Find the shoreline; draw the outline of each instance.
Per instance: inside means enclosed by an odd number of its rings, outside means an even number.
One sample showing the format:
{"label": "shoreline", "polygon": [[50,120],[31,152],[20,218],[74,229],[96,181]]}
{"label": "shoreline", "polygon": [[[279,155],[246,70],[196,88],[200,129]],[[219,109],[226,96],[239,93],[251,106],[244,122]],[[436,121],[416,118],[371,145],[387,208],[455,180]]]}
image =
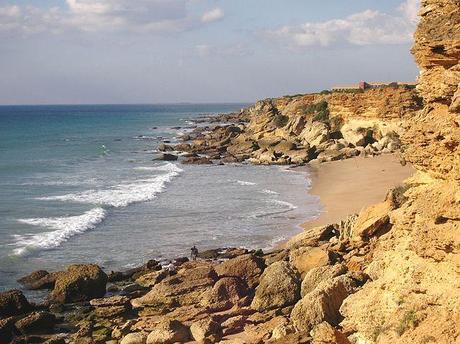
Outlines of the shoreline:
{"label": "shoreline", "polygon": [[314,166],[303,166],[294,168],[294,170],[307,172],[311,182],[311,187],[308,191],[310,195],[318,196],[323,208],[319,217],[310,221],[303,222],[300,226],[304,231],[317,227],[340,222],[348,216],[359,212],[364,208],[383,201],[388,191],[399,185],[416,171],[410,165],[402,166],[397,154],[386,154],[373,157],[360,157],[324,163]]}

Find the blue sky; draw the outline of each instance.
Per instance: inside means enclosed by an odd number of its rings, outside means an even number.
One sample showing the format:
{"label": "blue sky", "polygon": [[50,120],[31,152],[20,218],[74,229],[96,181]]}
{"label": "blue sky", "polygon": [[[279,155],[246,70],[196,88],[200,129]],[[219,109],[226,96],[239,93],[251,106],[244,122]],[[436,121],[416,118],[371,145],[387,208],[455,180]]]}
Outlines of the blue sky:
{"label": "blue sky", "polygon": [[418,70],[409,51],[417,21],[418,0],[323,0],[98,0],[0,0],[0,104],[150,103],[173,102],[249,102],[268,97],[316,91],[328,88],[335,84],[354,83],[360,80],[390,81],[395,80],[414,81]]}

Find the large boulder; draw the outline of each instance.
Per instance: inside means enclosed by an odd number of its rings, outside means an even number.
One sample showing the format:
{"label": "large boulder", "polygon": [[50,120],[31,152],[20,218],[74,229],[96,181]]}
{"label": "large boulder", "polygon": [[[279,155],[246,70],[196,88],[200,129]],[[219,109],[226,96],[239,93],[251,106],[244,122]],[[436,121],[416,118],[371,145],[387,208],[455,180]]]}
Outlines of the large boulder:
{"label": "large boulder", "polygon": [[387,201],[371,206],[361,211],[352,229],[352,241],[355,242],[367,241],[371,237],[379,234],[383,234],[391,227],[389,214],[393,209],[392,201],[388,200]]}
{"label": "large boulder", "polygon": [[247,254],[229,260],[217,265],[215,269],[219,277],[238,277],[245,281],[250,288],[253,288],[258,285],[260,276],[264,270],[265,266],[263,259],[259,257],[252,254]]}
{"label": "large boulder", "polygon": [[326,226],[322,226],[313,228],[302,232],[295,236],[290,239],[286,245],[286,247],[292,250],[298,248],[306,246],[314,247],[319,245],[322,242],[327,241],[336,235],[336,228],[332,225],[328,225]]}
{"label": "large boulder", "polygon": [[291,314],[291,320],[298,331],[311,331],[317,325],[325,321],[336,326],[340,319],[339,309],[345,299],[354,291],[355,283],[352,279],[346,276],[340,276],[330,280],[326,281],[322,283],[313,291],[305,295],[295,306]]}
{"label": "large boulder", "polygon": [[311,332],[313,339],[311,344],[351,344],[347,337],[342,333],[336,329],[332,327],[329,323],[323,322],[315,327]]}
{"label": "large boulder", "polygon": [[280,308],[295,304],[300,298],[300,281],[297,272],[293,270],[289,263],[284,261],[274,263],[267,268],[261,276],[259,285],[256,290],[255,296],[251,305],[252,308],[261,312],[272,309]]}
{"label": "large boulder", "polygon": [[104,298],[94,299],[90,301],[90,305],[95,308],[95,313],[98,317],[105,318],[110,318],[121,315],[131,310],[131,306],[129,298],[125,296],[121,296],[117,295],[112,297]]}
{"label": "large boulder", "polygon": [[86,301],[95,298],[103,297],[106,291],[107,276],[100,267],[94,264],[70,265],[65,272],[59,275],[55,283],[55,286],[49,297],[49,300],[54,303],[68,303]]}
{"label": "large boulder", "polygon": [[196,262],[189,262],[182,265],[175,275],[166,278],[157,284],[144,296],[130,301],[134,308],[151,307],[156,307],[159,305],[170,306],[174,304],[187,305],[196,304],[205,299],[218,278],[211,263],[198,261]]}
{"label": "large boulder", "polygon": [[190,337],[190,333],[189,328],[184,325],[176,320],[164,320],[158,324],[152,332],[148,335],[147,340],[147,344],[162,344],[183,343],[189,341]]}
{"label": "large boulder", "polygon": [[299,138],[303,143],[307,143],[311,146],[318,146],[325,142],[329,140],[329,129],[325,124],[321,122],[315,121],[305,126],[304,130],[300,133]]}
{"label": "large boulder", "polygon": [[34,312],[19,320],[15,323],[15,327],[23,334],[41,333],[45,333],[53,328],[56,322],[56,318],[53,314],[46,312]]}
{"label": "large boulder", "polygon": [[330,259],[328,251],[322,248],[318,247],[300,247],[290,252],[289,260],[294,267],[298,270],[300,274],[304,277],[307,272],[312,269],[320,266],[324,266],[329,265]]}
{"label": "large boulder", "polygon": [[32,272],[32,273],[17,280],[17,282],[24,286],[26,289],[30,289],[30,286],[49,274],[46,270],[40,270]]}
{"label": "large boulder", "polygon": [[315,290],[321,283],[332,279],[336,277],[345,273],[347,269],[343,264],[337,264],[333,266],[322,266],[314,268],[307,272],[302,282],[301,287],[301,296],[303,297],[309,293]]}
{"label": "large boulder", "polygon": [[17,290],[10,290],[5,292],[0,293],[0,318],[4,318],[17,315],[23,314],[33,309],[21,291]]}

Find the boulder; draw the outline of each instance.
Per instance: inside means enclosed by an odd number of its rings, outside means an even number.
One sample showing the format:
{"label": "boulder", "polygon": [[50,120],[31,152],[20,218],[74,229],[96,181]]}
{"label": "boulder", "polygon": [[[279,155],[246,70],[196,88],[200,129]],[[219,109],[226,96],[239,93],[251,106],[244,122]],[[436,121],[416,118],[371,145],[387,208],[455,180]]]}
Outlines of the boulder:
{"label": "boulder", "polygon": [[187,152],[191,151],[191,145],[187,143],[180,143],[182,144],[177,144],[174,149],[177,151],[183,152]]}
{"label": "boulder", "polygon": [[292,268],[288,262],[280,261],[281,262],[276,262],[266,268],[260,279],[260,283],[256,290],[255,296],[250,307],[261,312],[273,309],[280,308],[295,304],[300,298],[300,282],[298,274]]}
{"label": "boulder", "polygon": [[13,336],[14,335],[12,334],[17,332],[15,328],[14,327],[14,323],[16,320],[16,316],[0,319],[0,337],[5,343],[9,343]]}
{"label": "boulder", "polygon": [[238,277],[245,281],[250,288],[253,288],[258,285],[260,276],[264,270],[265,266],[263,259],[252,254],[245,254],[247,255],[242,255],[224,262],[216,266],[215,270],[220,277]]}
{"label": "boulder", "polygon": [[316,267],[329,265],[330,259],[328,251],[319,247],[301,247],[290,251],[289,259],[291,263],[299,272],[303,278],[309,270],[310,270]]}
{"label": "boulder", "polygon": [[94,299],[90,301],[90,305],[94,307],[96,316],[103,318],[110,318],[121,315],[131,310],[131,306],[129,298],[125,296],[111,296],[113,297]]}
{"label": "boulder", "polygon": [[178,156],[173,154],[165,153],[163,154],[162,154],[156,159],[153,160],[173,161],[177,161],[178,160]]}
{"label": "boulder", "polygon": [[230,308],[234,305],[239,303],[244,297],[248,296],[249,292],[247,284],[244,281],[237,277],[223,277],[216,282],[211,291],[209,295],[204,301],[204,305],[212,308],[223,309]]}
{"label": "boulder", "polygon": [[46,276],[50,274],[47,271],[43,270],[33,271],[32,273],[17,280],[17,282],[24,286],[26,289],[30,289],[29,286],[34,283]]}
{"label": "boulder", "polygon": [[123,338],[120,343],[121,344],[146,344],[147,338],[147,334],[141,332],[138,332],[134,333],[130,333],[123,337]]}
{"label": "boulder", "polygon": [[23,334],[41,333],[45,333],[53,328],[56,322],[56,317],[52,314],[48,312],[34,312],[19,320],[15,323],[15,327]]}
{"label": "boulder", "polygon": [[291,238],[286,245],[286,247],[292,250],[301,247],[305,246],[309,246],[313,247],[317,246],[322,242],[328,241],[336,235],[336,231],[333,225],[328,225],[326,226],[316,227],[303,232]]}
{"label": "boulder", "polygon": [[340,320],[339,309],[345,299],[354,291],[355,283],[352,279],[346,276],[340,276],[330,280],[326,281],[320,284],[314,291],[307,294],[296,304],[291,314],[291,320],[298,331],[311,331],[317,325],[325,321],[336,326]]}
{"label": "boulder", "polygon": [[177,320],[164,320],[158,324],[152,332],[148,335],[146,344],[172,344],[177,342],[182,343],[189,341],[190,335],[189,328],[185,326]]}
{"label": "boulder", "polygon": [[273,147],[273,149],[275,152],[284,153],[289,151],[294,150],[297,148],[296,144],[291,141],[283,140],[282,141],[277,144],[277,145]]}
{"label": "boulder", "polygon": [[167,145],[163,143],[158,146],[158,151],[163,152],[170,151],[174,151],[174,147],[170,146],[171,145]]}
{"label": "boulder", "polygon": [[323,123],[316,121],[308,124],[300,134],[299,137],[303,143],[307,143],[311,146],[317,146],[329,140],[329,130],[327,126]]}
{"label": "boulder", "polygon": [[361,211],[352,229],[352,241],[357,242],[366,241],[371,237],[378,234],[383,234],[391,227],[389,214],[393,209],[392,201],[391,203],[388,199],[387,201],[371,206]]}
{"label": "boulder", "polygon": [[324,282],[332,279],[340,275],[345,274],[347,269],[343,264],[337,264],[333,266],[322,266],[314,268],[307,272],[302,282],[301,287],[301,296],[303,297],[309,293],[315,290],[317,286]]}
{"label": "boulder", "polygon": [[162,305],[169,306],[175,304],[186,305],[195,304],[206,298],[217,279],[217,275],[211,263],[197,261],[193,262],[184,263],[175,275],[166,278],[156,285],[144,296],[131,301],[134,308],[148,307]]}
{"label": "boulder", "polygon": [[5,292],[0,293],[0,318],[4,318],[17,315],[23,314],[31,310],[32,307],[27,300],[21,291],[17,290],[10,290]]}
{"label": "boulder", "polygon": [[208,318],[193,323],[190,327],[190,331],[193,339],[200,343],[208,342],[215,343],[221,338],[222,334],[222,330],[220,324],[210,318]]}
{"label": "boulder", "polygon": [[210,165],[214,163],[209,158],[205,157],[190,157],[185,159],[181,162],[184,164],[195,165]]}
{"label": "boulder", "polygon": [[53,289],[56,281],[58,277],[62,272],[52,272],[50,273],[45,275],[41,278],[26,285],[24,286],[28,289],[33,290],[50,289]]}
{"label": "boulder", "polygon": [[107,275],[102,271],[100,267],[94,264],[81,264],[79,265],[70,265],[65,272],[59,275],[56,281],[54,289],[49,296],[49,300],[54,303],[70,303],[90,300],[94,298],[98,298],[103,297],[106,291]]}

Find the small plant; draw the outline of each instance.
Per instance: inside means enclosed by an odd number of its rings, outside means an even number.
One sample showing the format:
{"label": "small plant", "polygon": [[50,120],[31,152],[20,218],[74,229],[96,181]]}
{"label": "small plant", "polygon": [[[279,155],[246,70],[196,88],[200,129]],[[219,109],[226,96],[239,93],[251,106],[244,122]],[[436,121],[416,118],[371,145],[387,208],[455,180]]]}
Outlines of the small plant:
{"label": "small plant", "polygon": [[390,329],[390,326],[382,324],[378,324],[374,329],[372,336],[373,341],[376,342],[380,335],[387,333]]}
{"label": "small plant", "polygon": [[289,118],[286,116],[280,114],[276,114],[274,119],[274,123],[276,127],[281,128],[287,125]]}
{"label": "small plant", "polygon": [[402,185],[395,188],[391,191],[392,193],[393,199],[395,204],[397,208],[400,208],[408,199],[404,194],[409,188],[409,186],[407,185]]}
{"label": "small plant", "polygon": [[400,337],[402,335],[409,329],[412,329],[416,327],[419,323],[419,319],[417,315],[415,310],[412,310],[405,313],[399,324],[396,328],[396,331]]}
{"label": "small plant", "polygon": [[421,341],[422,344],[435,343],[437,342],[435,337],[430,335],[427,335],[423,337]]}

